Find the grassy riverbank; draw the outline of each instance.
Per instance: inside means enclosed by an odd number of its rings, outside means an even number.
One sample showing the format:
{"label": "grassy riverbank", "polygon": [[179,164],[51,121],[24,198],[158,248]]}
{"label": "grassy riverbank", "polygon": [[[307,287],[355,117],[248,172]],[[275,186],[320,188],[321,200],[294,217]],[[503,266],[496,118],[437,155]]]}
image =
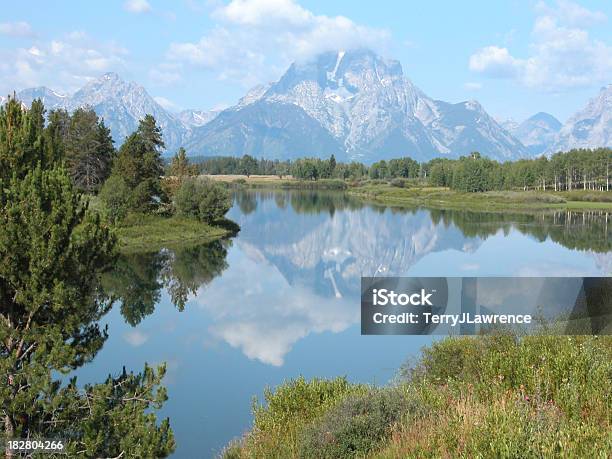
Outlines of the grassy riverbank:
{"label": "grassy riverbank", "polygon": [[367,184],[360,187],[351,187],[348,192],[353,195],[384,204],[396,206],[421,206],[450,209],[463,209],[491,211],[557,209],[588,210],[599,209],[612,211],[612,193],[594,192],[576,192],[504,191],[496,191],[477,193],[462,193],[445,188],[427,187],[401,188],[385,184]]}
{"label": "grassy riverbank", "polygon": [[[138,213],[131,213],[115,229],[115,233],[118,239],[118,247],[120,251],[125,253],[134,252],[147,252],[156,251],[165,248],[176,248],[209,242],[236,234],[240,229],[237,224],[229,220],[223,219],[213,225],[205,224],[196,219],[176,216],[168,217]],[[96,212],[102,212],[102,206],[98,197],[89,195],[89,208]]]}
{"label": "grassy riverbank", "polygon": [[265,394],[265,404],[254,406],[254,423],[250,432],[226,449],[224,458],[323,458],[486,457],[609,457],[612,453],[612,397],[608,388],[612,385],[612,336],[592,337],[534,336],[519,338],[508,336],[444,338],[423,351],[420,361],[401,371],[397,384],[383,388],[351,384],[344,379],[307,381],[300,379],[288,382]]}
{"label": "grassy riverbank", "polygon": [[522,210],[526,211],[548,209],[591,210],[612,210],[612,193],[578,190],[570,192],[538,191],[496,191],[477,193],[466,193],[451,190],[447,188],[419,186],[400,181],[404,186],[396,186],[382,180],[354,182],[344,181],[337,179],[326,179],[314,181],[298,180],[289,177],[281,178],[272,176],[211,175],[211,179],[252,188],[311,189],[345,190],[352,195],[367,200],[391,206],[404,206],[409,207],[422,206],[447,209],[464,209],[486,211]]}
{"label": "grassy riverbank", "polygon": [[177,217],[162,217],[147,215],[136,215],[131,215],[114,231],[118,238],[118,244],[120,252],[131,252],[154,251],[163,248],[173,248],[204,243],[232,235],[238,230],[233,222],[223,221],[216,225],[208,225],[193,219]]}

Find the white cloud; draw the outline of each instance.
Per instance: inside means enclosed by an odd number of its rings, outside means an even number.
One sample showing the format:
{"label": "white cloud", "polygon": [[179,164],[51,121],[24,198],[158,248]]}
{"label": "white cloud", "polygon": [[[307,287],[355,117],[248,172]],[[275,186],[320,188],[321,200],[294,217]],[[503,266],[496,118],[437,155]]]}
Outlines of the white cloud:
{"label": "white cloud", "polygon": [[14,22],[0,23],[0,34],[15,37],[29,37],[34,35],[31,27],[29,23],[22,21]]}
{"label": "white cloud", "polygon": [[291,27],[308,25],[314,18],[313,14],[296,3],[290,0],[233,0],[226,6],[218,8],[213,15],[233,23],[249,26],[262,26],[267,27],[273,24],[283,27],[288,23]]}
{"label": "white cloud", "polygon": [[180,68],[180,64],[176,63],[167,63],[167,62],[159,65],[149,70],[149,78],[154,86],[165,86],[170,85],[176,83],[181,80]]}
{"label": "white cloud", "polygon": [[250,85],[275,78],[293,60],[304,60],[324,51],[365,47],[382,50],[390,39],[387,30],[375,29],[360,25],[343,16],[333,16],[317,15],[304,8],[292,0],[234,0],[226,5],[218,6],[210,16],[218,22],[208,33],[195,42],[171,43],[167,53],[167,59],[172,62],[215,71],[220,79],[230,79]]}
{"label": "white cloud", "polygon": [[129,0],[124,3],[124,7],[126,11],[137,14],[150,12],[153,9],[147,0]]}
{"label": "white cloud", "polygon": [[465,263],[460,266],[460,269],[464,271],[475,271],[480,270],[480,265],[477,263]]}
{"label": "white cloud", "polygon": [[587,27],[601,23],[606,22],[607,18],[603,12],[595,11],[591,11],[573,2],[565,0],[558,0],[555,8],[551,8],[543,1],[538,2],[535,9],[543,16],[557,17],[569,26],[580,27]]}
{"label": "white cloud", "polygon": [[41,57],[42,57],[46,54],[45,53],[35,46],[32,46],[28,51],[32,56]]}
{"label": "white cloud", "polygon": [[591,11],[572,2],[561,0],[553,8],[542,2],[537,5],[538,16],[532,29],[532,41],[529,46],[529,55],[525,57],[514,57],[506,47],[487,46],[474,53],[469,60],[469,70],[494,78],[511,78],[525,86],[544,90],[555,91],[575,87],[583,87],[608,83],[612,72],[612,45],[591,37],[588,28],[606,21],[604,13]]}
{"label": "white cloud", "polygon": [[513,77],[522,65],[522,62],[511,56],[507,48],[502,48],[495,46],[488,46],[483,48],[471,56],[469,60],[469,66],[470,70],[492,77],[499,78]]}
{"label": "white cloud", "polygon": [[74,91],[92,78],[99,77],[101,73],[109,71],[121,71],[125,69],[125,58],[127,54],[127,50],[113,43],[100,43],[92,39],[83,32],[75,31],[45,42],[37,41],[28,47],[0,50],[0,69],[1,93],[7,93],[29,87],[45,85],[51,88],[65,93]]}

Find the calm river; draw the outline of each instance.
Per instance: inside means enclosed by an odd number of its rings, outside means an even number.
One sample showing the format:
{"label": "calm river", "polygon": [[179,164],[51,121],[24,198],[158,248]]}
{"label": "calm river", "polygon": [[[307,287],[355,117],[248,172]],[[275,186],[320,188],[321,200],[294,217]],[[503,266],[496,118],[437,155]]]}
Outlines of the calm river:
{"label": "calm river", "polygon": [[377,275],[432,276],[539,276],[610,275],[612,271],[612,217],[598,212],[588,213],[493,214],[420,209],[402,210],[364,204],[341,193],[239,191],[228,217],[242,227],[236,238],[207,245],[157,253],[122,256],[115,271],[105,276],[105,286],[121,299],[104,319],[109,327],[109,339],[94,360],[77,372],[81,382],[100,382],[123,368],[140,372],[145,364],[167,363],[166,383],[169,399],[159,415],[170,418],[177,442],[176,458],[214,457],[230,440],[244,433],[251,424],[250,408],[253,396],[261,397],[264,388],[303,374],[306,378],[345,375],[352,381],[385,384],[394,378],[399,367],[433,339],[429,337],[360,336],[359,277]]}

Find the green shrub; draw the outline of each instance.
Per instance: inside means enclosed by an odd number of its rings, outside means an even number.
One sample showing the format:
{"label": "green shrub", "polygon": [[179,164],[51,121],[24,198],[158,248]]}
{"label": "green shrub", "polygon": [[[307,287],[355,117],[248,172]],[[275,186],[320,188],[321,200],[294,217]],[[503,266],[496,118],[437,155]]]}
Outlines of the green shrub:
{"label": "green shrub", "polygon": [[130,207],[131,191],[121,176],[111,175],[106,181],[100,191],[99,198],[102,204],[104,213],[111,223],[116,224],[123,220],[126,216]]}
{"label": "green shrub", "polygon": [[441,339],[425,349],[416,365],[403,371],[399,387],[379,388],[351,385],[343,378],[330,381],[300,379],[282,385],[275,391],[265,391],[267,406],[254,406],[254,427],[244,440],[228,449],[226,457],[311,458],[375,457],[388,459],[402,457],[612,457],[612,394],[609,389],[612,384],[612,336],[553,336],[539,335],[518,337],[508,334],[493,335]]}
{"label": "green shrub", "polygon": [[321,179],[317,180],[295,180],[282,182],[280,186],[283,188],[316,189],[331,190],[343,190],[347,188],[347,185],[345,181],[341,179]]}
{"label": "green shrub", "polygon": [[330,380],[316,378],[307,381],[302,376],[277,387],[274,391],[269,388],[265,388],[264,395],[266,405],[255,405],[253,409],[254,425],[258,430],[266,431],[271,427],[294,419],[307,420],[312,418],[321,411],[321,408],[347,394],[354,392],[354,388],[343,376]]}
{"label": "green shrub", "polygon": [[197,178],[191,178],[184,181],[177,191],[174,197],[174,205],[178,214],[184,216],[195,218],[206,223],[210,223],[220,219],[225,215],[232,205],[230,195],[225,187],[209,179]]}
{"label": "green shrub", "polygon": [[297,442],[299,435],[303,428],[348,395],[367,392],[366,386],[350,384],[344,377],[328,380],[315,378],[307,381],[302,377],[284,383],[273,390],[268,388],[264,391],[265,405],[254,403],[253,408],[253,429],[244,442],[244,446],[251,456],[258,457],[275,458],[296,457],[298,450]]}
{"label": "green shrub", "polygon": [[346,189],[347,186],[345,181],[341,179],[320,179],[318,182],[320,188],[328,189],[341,190]]}
{"label": "green shrub", "polygon": [[390,185],[392,186],[401,188],[405,188],[409,187],[409,182],[407,179],[403,178],[395,178],[390,181]]}
{"label": "green shrub", "polygon": [[229,445],[224,448],[220,455],[221,459],[240,459],[242,456],[242,448],[239,442],[233,440]]}
{"label": "green shrub", "polygon": [[414,411],[417,406],[411,406],[404,392],[399,389],[379,389],[363,394],[349,396],[333,407],[303,433],[299,454],[300,458],[351,458],[365,455],[374,449],[390,436],[392,429],[408,411]]}

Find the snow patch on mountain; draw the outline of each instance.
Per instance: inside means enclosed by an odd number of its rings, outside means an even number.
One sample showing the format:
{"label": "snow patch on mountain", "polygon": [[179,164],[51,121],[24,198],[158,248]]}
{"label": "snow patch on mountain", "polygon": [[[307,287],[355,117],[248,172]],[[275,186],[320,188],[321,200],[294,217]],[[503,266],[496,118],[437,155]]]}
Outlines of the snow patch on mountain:
{"label": "snow patch on mountain", "polygon": [[188,109],[180,112],[176,114],[176,118],[182,122],[185,126],[189,128],[196,127],[200,127],[206,124],[216,118],[216,116],[223,110],[212,110],[208,111],[192,109]]}

